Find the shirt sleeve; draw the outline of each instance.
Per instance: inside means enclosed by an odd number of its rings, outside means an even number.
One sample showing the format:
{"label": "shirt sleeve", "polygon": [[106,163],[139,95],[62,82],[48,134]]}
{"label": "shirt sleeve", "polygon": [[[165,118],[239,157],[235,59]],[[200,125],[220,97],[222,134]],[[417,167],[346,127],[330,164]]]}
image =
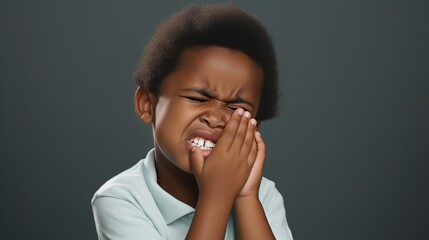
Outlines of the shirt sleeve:
{"label": "shirt sleeve", "polygon": [[261,197],[261,202],[263,206],[266,216],[274,235],[277,240],[293,240],[292,234],[288,225],[286,216],[286,212],[282,195],[280,193],[276,188],[273,182],[267,180],[266,185],[267,185],[263,194]]}
{"label": "shirt sleeve", "polygon": [[144,213],[140,211],[131,203],[125,200],[119,198],[102,196],[95,199],[92,205],[98,237],[99,240],[127,240],[148,239],[159,240],[163,239],[153,224]]}

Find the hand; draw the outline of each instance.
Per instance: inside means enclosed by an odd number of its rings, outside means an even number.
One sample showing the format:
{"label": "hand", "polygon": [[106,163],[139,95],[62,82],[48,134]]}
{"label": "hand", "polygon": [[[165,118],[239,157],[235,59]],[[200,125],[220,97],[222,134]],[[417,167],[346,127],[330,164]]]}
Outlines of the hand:
{"label": "hand", "polygon": [[191,148],[191,167],[199,186],[200,196],[206,197],[216,201],[223,200],[228,200],[232,203],[238,194],[242,189],[248,178],[256,159],[257,153],[257,148],[255,139],[256,123],[254,119],[250,120],[250,113],[246,112],[242,109],[238,109],[232,115],[225,127],[214,148],[205,161],[198,147]]}
{"label": "hand", "polygon": [[257,148],[257,154],[256,159],[251,170],[251,172],[247,181],[242,189],[239,193],[237,197],[247,197],[249,196],[254,197],[258,197],[259,187],[262,179],[264,163],[266,158],[266,147],[262,137],[259,131],[255,131],[255,141]]}

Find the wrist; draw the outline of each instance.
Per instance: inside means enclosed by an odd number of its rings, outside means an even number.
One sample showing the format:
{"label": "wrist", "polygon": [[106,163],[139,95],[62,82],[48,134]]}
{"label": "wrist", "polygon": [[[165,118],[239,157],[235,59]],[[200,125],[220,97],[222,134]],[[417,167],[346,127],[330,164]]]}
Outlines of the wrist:
{"label": "wrist", "polygon": [[230,190],[231,189],[226,189],[230,191],[228,191],[223,187],[210,187],[208,188],[200,189],[198,199],[206,202],[207,201],[215,203],[219,202],[224,203],[230,203],[232,204],[237,196],[237,193]]}
{"label": "wrist", "polygon": [[226,231],[229,215],[230,215],[233,203],[233,200],[229,200],[228,198],[222,198],[222,196],[210,197],[210,195],[200,194],[195,210],[195,213],[190,227],[187,235],[185,239],[223,239]]}
{"label": "wrist", "polygon": [[252,195],[241,196],[237,196],[234,201],[234,208],[241,207],[239,206],[243,206],[256,205],[254,204],[260,205],[261,203],[259,199],[258,194],[250,194]]}
{"label": "wrist", "polygon": [[225,208],[230,210],[232,207],[234,203],[235,198],[232,196],[227,195],[229,194],[219,194],[211,192],[200,192],[198,199],[197,205],[214,206],[217,208],[225,209]]}

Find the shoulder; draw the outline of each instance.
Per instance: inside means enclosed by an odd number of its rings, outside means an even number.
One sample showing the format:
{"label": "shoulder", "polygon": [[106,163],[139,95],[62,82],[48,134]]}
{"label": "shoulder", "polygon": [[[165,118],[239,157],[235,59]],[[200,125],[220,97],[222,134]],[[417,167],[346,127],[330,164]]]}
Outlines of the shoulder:
{"label": "shoulder", "polygon": [[142,185],[145,181],[143,176],[142,169],[143,160],[140,160],[137,164],[130,168],[120,173],[109,180],[100,187],[95,193],[93,197],[92,202],[94,202],[97,198],[102,197],[113,197],[121,199],[128,199],[133,196],[144,190]]}
{"label": "shoulder", "polygon": [[278,191],[276,187],[274,182],[266,178],[262,178],[259,193],[259,197],[268,221],[275,236],[277,240],[278,239],[292,240],[293,239],[288,223],[286,216],[286,211],[282,194]]}
{"label": "shoulder", "polygon": [[151,193],[147,185],[148,177],[147,175],[153,174],[154,169],[149,169],[148,162],[148,158],[141,160],[136,164],[130,168],[120,173],[109,180],[100,187],[95,193],[91,201],[92,205],[96,204],[97,200],[101,198],[113,198],[119,200],[123,200],[130,203],[142,211],[146,212],[146,208],[152,208],[156,206]]}
{"label": "shoulder", "polygon": [[262,203],[263,204],[269,202],[273,200],[272,198],[282,198],[281,194],[280,193],[277,189],[274,182],[264,177],[263,177],[261,181],[259,192],[259,197]]}
{"label": "shoulder", "polygon": [[95,193],[91,201],[93,205],[95,200],[101,197],[111,197],[119,199],[127,200],[131,202],[142,200],[153,200],[148,185],[148,181],[156,181],[156,173],[154,161],[154,153],[153,149],[149,151],[144,159],[142,159],[130,168],[120,173],[109,180],[100,187]]}
{"label": "shoulder", "polygon": [[165,230],[161,214],[158,209],[148,185],[148,181],[155,181],[156,176],[153,176],[155,170],[153,165],[148,166],[148,157],[140,161],[130,168],[120,173],[103,184],[95,193],[91,201],[97,232],[100,239],[136,239],[139,237],[146,239],[161,239],[165,234]]}
{"label": "shoulder", "polygon": [[276,212],[281,211],[279,212],[285,211],[283,195],[277,190],[275,182],[272,181],[264,177],[263,177],[260,185],[259,192],[259,198],[261,203],[263,207],[266,212]]}

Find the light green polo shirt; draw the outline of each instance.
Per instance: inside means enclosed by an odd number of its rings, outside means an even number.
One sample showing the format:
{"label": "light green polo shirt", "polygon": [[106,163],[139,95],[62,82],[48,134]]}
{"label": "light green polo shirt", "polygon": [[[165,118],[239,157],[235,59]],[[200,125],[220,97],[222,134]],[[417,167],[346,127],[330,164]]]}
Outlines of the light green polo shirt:
{"label": "light green polo shirt", "polygon": [[[178,200],[162,189],[157,183],[154,155],[154,149],[152,149],[145,158],[129,169],[119,174],[108,181],[96,192],[91,202],[97,231],[99,239],[129,240],[138,239],[164,240],[185,239],[193,218],[196,209]],[[277,240],[292,240],[292,236],[287,223],[282,197],[275,187],[274,183],[263,177],[260,188],[259,197],[271,228]],[[236,239],[233,216],[230,215],[228,222],[225,239],[231,240]]]}

